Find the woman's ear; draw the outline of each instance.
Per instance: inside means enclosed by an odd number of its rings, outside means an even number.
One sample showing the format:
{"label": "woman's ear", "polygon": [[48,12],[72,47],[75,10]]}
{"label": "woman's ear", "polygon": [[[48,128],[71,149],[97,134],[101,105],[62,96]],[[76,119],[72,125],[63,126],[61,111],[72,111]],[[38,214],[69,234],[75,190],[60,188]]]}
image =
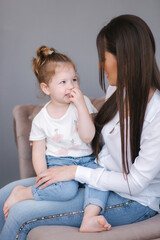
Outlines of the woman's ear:
{"label": "woman's ear", "polygon": [[42,91],[47,95],[51,94],[50,93],[48,86],[46,83],[42,82],[40,85]]}

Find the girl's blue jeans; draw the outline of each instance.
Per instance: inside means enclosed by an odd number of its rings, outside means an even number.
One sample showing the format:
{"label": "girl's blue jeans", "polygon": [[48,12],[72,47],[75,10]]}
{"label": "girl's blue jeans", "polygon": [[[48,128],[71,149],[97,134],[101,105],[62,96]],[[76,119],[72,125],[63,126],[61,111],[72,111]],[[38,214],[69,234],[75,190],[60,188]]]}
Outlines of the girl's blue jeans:
{"label": "girl's blue jeans", "polygon": [[[40,187],[36,188],[35,187],[35,183],[32,187],[32,193],[34,197],[35,200],[62,201],[66,201],[74,198],[78,192],[79,184],[78,182],[73,180],[73,181],[60,182],[52,184],[45,188],[41,190]],[[97,165],[94,160],[95,160],[95,156],[91,154],[92,155],[80,157],[74,158],[76,157],[60,157],[46,156],[47,168],[53,168],[51,167],[61,166],[78,165],[95,169]],[[98,206],[102,209],[102,213],[104,210],[105,204],[107,200],[108,194],[107,192],[101,191],[88,187],[88,185],[85,185],[85,191],[84,208],[89,204],[93,204]]]}
{"label": "girl's blue jeans", "polygon": [[[43,225],[63,225],[79,227],[83,218],[84,188],[80,188],[76,196],[71,200],[62,202],[58,201],[43,201],[27,200],[19,203],[13,206],[10,211],[6,222],[4,221],[3,208],[4,203],[10,194],[13,188],[18,185],[28,186],[32,186],[35,182],[35,178],[30,178],[17,181],[9,184],[0,190],[0,240],[25,240],[27,235],[30,230],[38,226]],[[128,224],[141,221],[150,218],[158,213],[148,207],[142,205],[137,202],[124,198],[117,194],[113,192],[108,192],[108,197],[104,212],[103,214],[110,224],[113,226]]]}

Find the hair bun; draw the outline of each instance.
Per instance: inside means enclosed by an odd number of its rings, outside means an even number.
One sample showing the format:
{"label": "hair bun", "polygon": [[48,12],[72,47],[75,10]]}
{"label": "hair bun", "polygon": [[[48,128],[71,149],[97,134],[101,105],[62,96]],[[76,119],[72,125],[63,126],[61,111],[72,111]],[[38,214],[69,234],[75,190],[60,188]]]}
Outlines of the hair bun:
{"label": "hair bun", "polygon": [[36,54],[37,52],[37,57],[45,58],[49,56],[50,55],[55,52],[55,49],[53,48],[49,48],[46,46],[42,46],[37,50]]}
{"label": "hair bun", "polygon": [[43,45],[37,49],[36,53],[36,57],[32,59],[32,67],[35,74],[39,82],[39,83],[44,82],[48,84],[49,81],[55,72],[55,71],[57,64],[61,63],[66,64],[71,64],[76,72],[75,66],[71,59],[67,56],[61,53],[60,53],[53,48],[50,48],[44,45]]}

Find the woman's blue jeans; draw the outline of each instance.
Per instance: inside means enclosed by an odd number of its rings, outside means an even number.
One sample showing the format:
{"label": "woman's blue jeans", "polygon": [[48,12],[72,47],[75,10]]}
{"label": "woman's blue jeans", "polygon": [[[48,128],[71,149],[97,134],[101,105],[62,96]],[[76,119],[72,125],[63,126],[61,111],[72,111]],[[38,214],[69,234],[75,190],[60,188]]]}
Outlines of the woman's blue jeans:
{"label": "woman's blue jeans", "polygon": [[[35,180],[34,178],[30,178],[17,181],[9,184],[5,187],[0,190],[0,240],[25,240],[27,235],[30,230],[38,226],[43,225],[63,225],[79,227],[81,223],[83,216],[84,188],[79,189],[78,193],[74,199],[67,201],[63,202],[55,201],[41,201],[29,200],[21,202],[13,206],[10,211],[6,222],[4,221],[4,217],[2,209],[5,201],[10,194],[13,188],[17,185],[30,186],[34,184]],[[108,221],[112,226],[122,225],[141,221],[149,218],[155,215],[157,213],[148,207],[140,204],[134,201],[124,198],[113,192],[109,192],[107,203],[105,208],[104,215]]]}

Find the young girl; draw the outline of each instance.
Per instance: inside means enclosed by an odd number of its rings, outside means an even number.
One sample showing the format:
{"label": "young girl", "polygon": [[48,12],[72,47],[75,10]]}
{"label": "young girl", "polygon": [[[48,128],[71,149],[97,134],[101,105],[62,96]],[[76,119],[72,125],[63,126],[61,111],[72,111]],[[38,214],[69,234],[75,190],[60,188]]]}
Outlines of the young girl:
{"label": "young girl", "polygon": [[[30,141],[32,141],[32,155],[33,165],[37,176],[37,180],[40,181],[38,176],[44,172],[47,168],[51,168],[57,166],[81,165],[86,167],[97,168],[90,144],[95,134],[95,128],[90,114],[98,112],[96,110],[88,98],[81,93],[78,84],[78,80],[74,63],[66,55],[56,52],[55,49],[42,46],[37,51],[37,58],[33,58],[33,69],[42,90],[45,94],[49,96],[51,100],[46,104],[33,120],[30,136]],[[57,201],[65,201],[73,198],[76,196],[78,189],[78,182],[74,180],[70,181],[55,183],[53,184],[47,177],[45,180],[47,186],[45,189],[45,185],[37,187],[36,182],[34,186],[26,187],[20,185],[14,188],[11,194],[5,203],[4,208],[5,219],[7,218],[9,211],[13,205],[21,201],[29,199]],[[86,195],[84,206],[91,205],[87,209],[87,215],[97,216],[100,211],[104,209],[106,198],[106,193],[90,188],[86,186]],[[99,218],[94,222],[82,224],[80,231],[91,231],[110,230],[110,224],[99,215]]]}

